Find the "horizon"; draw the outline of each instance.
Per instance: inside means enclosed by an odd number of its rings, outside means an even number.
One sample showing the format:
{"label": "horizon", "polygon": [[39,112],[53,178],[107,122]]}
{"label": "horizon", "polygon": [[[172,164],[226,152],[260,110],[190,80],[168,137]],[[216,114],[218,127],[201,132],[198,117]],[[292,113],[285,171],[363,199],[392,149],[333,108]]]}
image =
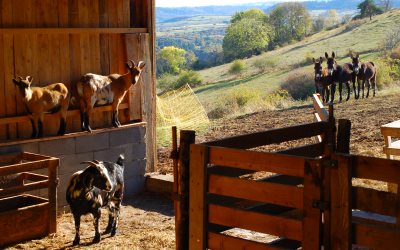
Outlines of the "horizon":
{"label": "horizon", "polygon": [[[288,0],[263,0],[265,1],[257,0],[218,0],[217,4],[215,0],[194,0],[190,1],[182,0],[156,0],[156,7],[189,7],[210,6],[225,6],[232,5],[253,4],[273,3],[280,2],[284,2]],[[308,0],[290,0],[293,1],[310,1]]]}

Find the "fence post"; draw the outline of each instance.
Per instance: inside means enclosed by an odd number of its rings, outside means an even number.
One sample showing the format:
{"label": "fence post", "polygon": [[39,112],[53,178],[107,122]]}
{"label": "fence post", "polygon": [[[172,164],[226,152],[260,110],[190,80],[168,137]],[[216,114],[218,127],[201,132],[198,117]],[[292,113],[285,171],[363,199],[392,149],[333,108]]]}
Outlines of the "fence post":
{"label": "fence post", "polygon": [[334,110],[332,102],[330,105],[329,103],[329,117],[328,121],[329,125],[328,138],[328,144],[330,144],[332,148],[333,151],[336,151],[336,124],[334,114]]}
{"label": "fence post", "polygon": [[58,177],[58,173],[59,159],[52,158],[48,163],[48,182],[49,180],[48,188],[49,210],[49,233],[56,233],[57,229],[57,195]]}
{"label": "fence post", "polygon": [[198,144],[192,144],[190,147],[190,174],[189,207],[189,246],[189,250],[204,250],[207,244],[206,239],[206,209],[207,211],[205,196],[206,188],[206,170],[209,154],[209,149],[207,146]]}
{"label": "fence post", "polygon": [[351,121],[347,119],[339,119],[338,127],[337,140],[337,149],[336,151],[340,153],[344,153],[349,154],[350,152],[350,143],[351,125]]}

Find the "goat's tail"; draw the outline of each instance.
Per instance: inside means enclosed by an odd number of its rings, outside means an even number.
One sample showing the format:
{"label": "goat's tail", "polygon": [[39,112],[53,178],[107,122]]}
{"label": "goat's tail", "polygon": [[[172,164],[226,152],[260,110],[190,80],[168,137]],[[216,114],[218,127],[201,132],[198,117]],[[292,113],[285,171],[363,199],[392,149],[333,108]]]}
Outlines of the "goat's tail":
{"label": "goat's tail", "polygon": [[125,158],[124,154],[120,154],[118,160],[116,162],[118,165],[123,166],[124,166],[124,162]]}

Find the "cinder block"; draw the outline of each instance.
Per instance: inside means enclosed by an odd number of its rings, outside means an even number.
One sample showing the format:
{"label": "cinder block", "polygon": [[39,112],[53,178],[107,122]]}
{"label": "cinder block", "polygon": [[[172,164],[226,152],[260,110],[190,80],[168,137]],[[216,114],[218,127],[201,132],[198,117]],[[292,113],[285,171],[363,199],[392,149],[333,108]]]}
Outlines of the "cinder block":
{"label": "cinder block", "polygon": [[87,165],[81,164],[80,163],[84,161],[93,160],[93,152],[90,152],[86,153],[76,154],[66,155],[60,156],[60,160],[59,173],[61,176],[65,174],[71,175],[73,173],[80,170],[84,169]]}
{"label": "cinder block", "polygon": [[146,160],[139,160],[135,161],[128,163],[125,164],[124,173],[124,177],[127,179],[133,178],[137,176],[144,176],[146,169]]}
{"label": "cinder block", "polygon": [[144,191],[145,190],[144,186],[145,182],[145,177],[143,176],[137,176],[132,178],[126,179],[125,177],[125,183],[124,181],[125,186],[124,195],[125,198],[133,197],[133,196],[138,194]]}
{"label": "cinder block", "polygon": [[110,133],[110,146],[113,147],[121,145],[136,143],[138,143],[142,141],[141,134],[141,127],[131,127],[129,128],[112,131]]}
{"label": "cinder block", "polygon": [[146,145],[145,143],[141,143],[139,144],[132,144],[132,152],[131,150],[132,158],[135,159],[146,159]]}
{"label": "cinder block", "polygon": [[45,141],[39,142],[39,153],[42,154],[50,156],[58,157],[62,155],[68,155],[75,154],[75,138],[64,138],[66,139],[61,139]]}
{"label": "cinder block", "polygon": [[159,194],[167,195],[171,195],[173,191],[173,177],[174,176],[170,175],[150,174],[152,175],[146,175],[145,183],[145,187],[146,191]]}
{"label": "cinder block", "polygon": [[102,150],[110,148],[109,147],[109,133],[101,133],[99,134],[95,134],[80,136],[76,138],[76,153],[82,153],[86,152]]}
{"label": "cinder block", "polygon": [[22,153],[22,151],[26,152],[35,153],[39,153],[39,143],[37,142],[33,142],[35,143],[27,143],[18,145],[20,146],[20,150]]}
{"label": "cinder block", "polygon": [[132,161],[131,153],[131,149],[132,149],[131,145],[122,145],[124,146],[120,146],[111,148],[104,150],[94,152],[94,159],[102,161],[106,161],[115,162],[118,158],[120,154],[124,154],[125,158],[125,162],[129,162]]}

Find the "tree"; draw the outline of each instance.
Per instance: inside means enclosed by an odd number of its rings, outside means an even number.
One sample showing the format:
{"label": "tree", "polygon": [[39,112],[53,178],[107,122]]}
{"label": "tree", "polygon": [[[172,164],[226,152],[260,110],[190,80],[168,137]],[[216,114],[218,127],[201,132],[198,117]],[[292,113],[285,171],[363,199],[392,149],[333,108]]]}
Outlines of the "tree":
{"label": "tree", "polygon": [[367,17],[369,17],[371,21],[372,20],[372,16],[375,15],[382,14],[383,12],[383,11],[380,7],[376,6],[373,0],[365,0],[358,5],[358,9],[360,10],[360,14],[354,17],[354,19],[359,19]]}
{"label": "tree", "polygon": [[324,14],[320,14],[318,17],[313,20],[313,30],[314,32],[318,32],[322,31],[325,27],[325,25],[326,19]]}
{"label": "tree", "polygon": [[327,27],[327,28],[335,26],[335,25],[339,24],[339,19],[337,13],[338,12],[334,9],[330,9],[332,10],[328,10],[326,14],[327,18],[326,19],[325,27]]}
{"label": "tree", "polygon": [[160,74],[165,73],[178,74],[182,68],[186,65],[186,51],[183,49],[172,46],[167,46],[163,48],[157,53],[157,73]]}
{"label": "tree", "polygon": [[384,12],[386,12],[392,9],[393,5],[392,0],[380,0],[380,5]]}
{"label": "tree", "polygon": [[267,22],[268,21],[268,17],[262,10],[258,9],[252,9],[245,11],[241,11],[234,14],[231,18],[230,23],[232,24],[241,20],[245,18],[250,19],[255,19],[260,21]]}
{"label": "tree", "polygon": [[294,2],[289,3],[283,3],[276,6],[271,12],[269,16],[269,22],[273,27],[275,31],[275,38],[274,42],[279,45],[294,40],[300,40],[306,36],[309,31],[311,27],[311,19],[310,15],[305,7],[300,3]]}
{"label": "tree", "polygon": [[264,22],[251,18],[244,18],[231,24],[227,27],[225,35],[223,41],[223,46],[222,44],[225,59],[228,61],[238,58],[244,58],[256,54],[258,54],[267,49],[267,47],[271,39],[270,38],[272,31],[270,26]]}

